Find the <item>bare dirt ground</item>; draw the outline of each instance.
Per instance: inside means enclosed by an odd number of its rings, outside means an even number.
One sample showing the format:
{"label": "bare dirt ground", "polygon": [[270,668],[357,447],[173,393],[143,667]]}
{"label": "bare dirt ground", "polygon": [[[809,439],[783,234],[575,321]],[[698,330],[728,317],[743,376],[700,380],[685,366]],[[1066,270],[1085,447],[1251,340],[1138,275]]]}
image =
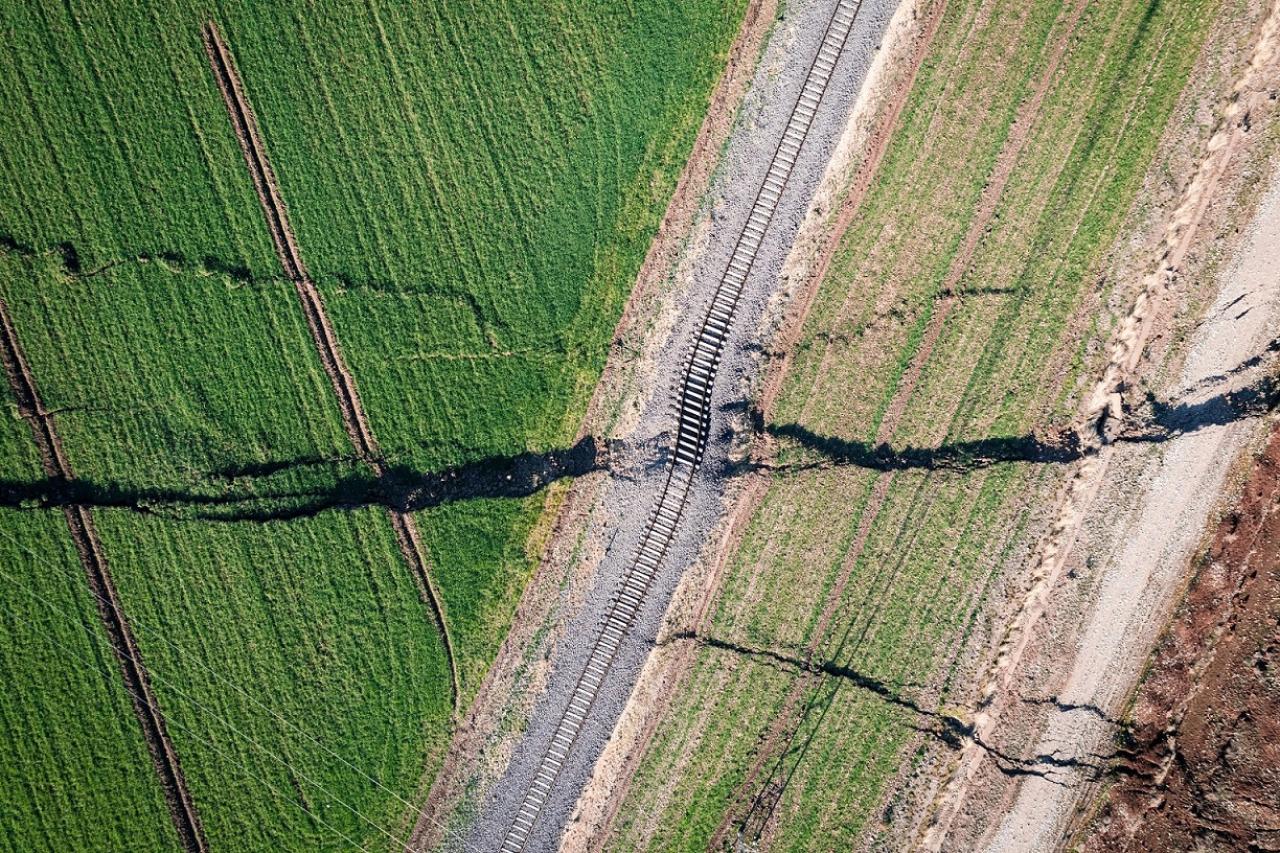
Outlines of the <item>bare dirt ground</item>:
{"label": "bare dirt ground", "polygon": [[[1189,559],[1222,491],[1232,463],[1256,432],[1256,422],[1219,423],[1173,439],[1153,459],[1149,456],[1138,477],[1146,484],[1135,503],[1116,505],[1105,488],[1099,510],[1124,518],[1106,569],[1099,575],[1097,595],[1070,666],[1060,666],[1052,701],[1065,710],[1052,716],[1032,753],[1077,763],[1025,778],[1013,806],[989,844],[992,850],[1041,849],[1060,838],[1073,816],[1080,795],[1087,790],[1116,730],[1114,721],[1180,586]],[[1245,315],[1199,337],[1188,360],[1183,385],[1204,389],[1184,400],[1184,406],[1216,405],[1209,400],[1256,382],[1261,368],[1238,374],[1226,382],[1212,381],[1264,351],[1276,331],[1280,284],[1261,264],[1229,277],[1213,310],[1220,313],[1249,308]],[[1280,236],[1274,195],[1262,212],[1273,228],[1249,249],[1271,259]],[[1124,460],[1116,459],[1114,471],[1123,471]]]}
{"label": "bare dirt ground", "polygon": [[[1151,664],[1133,708],[1121,758],[1112,770],[1119,777],[1104,797],[1098,817],[1078,835],[1077,847],[1100,853],[1157,850],[1280,850],[1280,511],[1280,431],[1275,429],[1241,493],[1240,500],[1218,525],[1184,601]],[[1280,246],[1272,244],[1268,249],[1273,258]]]}
{"label": "bare dirt ground", "polygon": [[[1223,238],[1214,226],[1239,214],[1234,205],[1258,179],[1248,148],[1261,138],[1274,101],[1276,11],[1254,8],[1255,24],[1235,83],[1216,111],[1221,117],[1166,224],[1153,263],[1115,337],[1110,356],[1084,416],[1080,440],[1097,442],[1066,488],[1015,609],[1003,619],[1008,627],[979,683],[972,739],[946,772],[950,780],[929,810],[932,817],[921,843],[928,849],[1042,850],[1060,846],[1081,801],[1097,780],[1119,712],[1179,588],[1191,553],[1223,487],[1232,462],[1256,432],[1257,423],[1209,411],[1254,380],[1276,326],[1277,282],[1249,269],[1249,251],[1274,258],[1274,239],[1263,234],[1263,225],[1275,222],[1274,200],[1267,200],[1241,265],[1223,277],[1213,306],[1185,348],[1174,331],[1199,309],[1192,293],[1205,285],[1196,280],[1184,285],[1187,267],[1204,271],[1203,256]],[[1142,390],[1155,390],[1206,417],[1194,428],[1149,450],[1113,443],[1138,415]],[[991,762],[991,750],[1036,756],[1032,766],[1013,769]],[[1159,366],[1183,361],[1178,351],[1187,352],[1180,373]]]}

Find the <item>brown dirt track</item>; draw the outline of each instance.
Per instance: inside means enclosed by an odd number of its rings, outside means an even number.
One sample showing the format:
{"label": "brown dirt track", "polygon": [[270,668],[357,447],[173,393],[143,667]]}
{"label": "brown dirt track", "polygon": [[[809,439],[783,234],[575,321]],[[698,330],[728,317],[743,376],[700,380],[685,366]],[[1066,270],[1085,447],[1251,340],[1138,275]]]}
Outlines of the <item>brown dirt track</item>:
{"label": "brown dirt track", "polygon": [[[123,611],[94,527],[90,508],[73,503],[62,508],[109,642],[117,658],[125,688],[131,699],[181,843],[186,850],[204,853],[208,846],[176,752],[168,735],[163,715],[153,693],[148,673]],[[24,355],[6,304],[0,299],[0,355],[19,413],[30,426],[41,457],[45,475],[53,482],[70,483],[74,478],[56,431],[53,416],[43,405],[37,386]]]}
{"label": "brown dirt track", "polygon": [[[1036,627],[1053,612],[1052,591],[1059,587],[1078,535],[1101,487],[1118,476],[1111,469],[1119,430],[1124,428],[1128,399],[1122,399],[1123,392],[1132,395],[1159,360],[1152,355],[1175,339],[1169,332],[1180,304],[1168,294],[1210,239],[1215,216],[1230,216],[1224,208],[1210,215],[1210,204],[1235,192],[1233,172],[1259,134],[1249,131],[1271,113],[1273,100],[1268,81],[1274,80],[1276,7],[1265,3],[1270,11],[1251,40],[1250,59],[1219,105],[1220,118],[1166,223],[1150,269],[1112,342],[1108,361],[1087,403],[1078,432],[1091,451],[1061,495],[1053,528],[1042,542],[1019,609],[1006,617],[1010,626],[982,683],[974,733],[987,742],[998,740],[998,729],[1013,730],[1016,725],[999,721],[1018,702],[1014,682],[1036,668],[1034,644],[1051,642]],[[959,830],[962,841],[947,835],[958,810],[968,808],[980,812],[989,804],[960,806],[973,791],[990,791],[992,783],[976,781],[978,769],[989,756],[974,743],[969,743],[954,768],[923,842],[926,849],[976,843]],[[1022,808],[1023,813],[1048,812],[1047,804],[1028,801],[1010,809]],[[1059,660],[1049,671],[1070,671],[1073,664]],[[1073,652],[1058,650],[1068,661]],[[1104,434],[1110,443],[1096,444]],[[1024,669],[1024,656],[1033,662]]]}
{"label": "brown dirt track", "polygon": [[1079,847],[1099,853],[1156,850],[1280,850],[1280,511],[1280,430],[1274,430],[1235,506],[1219,523],[1182,605],[1153,660],[1149,676],[1135,701],[1124,760],[1115,767],[1120,779],[1112,787],[1091,830]]}

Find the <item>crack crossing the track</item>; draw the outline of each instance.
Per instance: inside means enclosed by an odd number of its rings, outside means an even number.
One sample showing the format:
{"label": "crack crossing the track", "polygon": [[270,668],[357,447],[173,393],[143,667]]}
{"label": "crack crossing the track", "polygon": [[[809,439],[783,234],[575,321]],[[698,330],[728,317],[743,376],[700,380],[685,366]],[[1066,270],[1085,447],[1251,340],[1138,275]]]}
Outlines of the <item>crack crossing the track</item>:
{"label": "crack crossing the track", "polygon": [[[65,505],[62,509],[107,636],[119,664],[124,687],[130,697],[161,785],[181,844],[188,853],[205,853],[208,847],[198,815],[137,644],[118,599],[117,591],[95,530],[89,506],[74,503]],[[53,416],[44,406],[5,302],[0,299],[0,356],[20,414],[28,423],[39,451],[46,477],[63,483],[71,483],[74,477],[54,424]]]}
{"label": "crack crossing the track", "polygon": [[671,466],[661,493],[651,513],[635,557],[601,627],[584,668],[500,848],[503,853],[520,853],[525,850],[538,818],[594,704],[605,679],[646,598],[651,585],[673,541],[688,498],[693,477],[702,461],[710,432],[713,385],[743,289],[859,11],[862,0],[839,0],[836,6],[743,227],[688,356],[676,398],[678,417]]}
{"label": "crack crossing the track", "polygon": [[[344,425],[360,459],[371,467],[378,479],[386,478],[387,469],[356,388],[354,377],[346,366],[320,292],[305,267],[274,174],[267,158],[255,117],[230,54],[216,25],[211,21],[204,26],[203,35],[210,63],[244,156],[285,275],[293,283],[318,354],[338,401]],[[399,548],[417,578],[441,638],[450,671],[452,700],[455,713],[460,709],[461,695],[457,663],[440,594],[431,575],[416,523],[411,515],[396,508],[387,510]]]}

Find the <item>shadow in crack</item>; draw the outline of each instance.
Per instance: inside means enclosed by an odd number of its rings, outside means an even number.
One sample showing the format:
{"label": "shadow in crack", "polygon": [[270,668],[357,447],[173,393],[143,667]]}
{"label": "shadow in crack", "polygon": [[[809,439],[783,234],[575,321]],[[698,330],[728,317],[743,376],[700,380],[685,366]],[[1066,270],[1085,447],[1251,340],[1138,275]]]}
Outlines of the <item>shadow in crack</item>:
{"label": "shadow in crack", "polygon": [[[843,466],[852,466],[881,471],[919,470],[934,471],[970,471],[1010,462],[1041,464],[1073,462],[1095,451],[1074,430],[1065,429],[1051,434],[999,437],[948,443],[935,448],[899,447],[821,435],[799,424],[764,424],[758,412],[751,412],[754,430],[791,441],[802,448],[818,452],[823,457],[820,461],[772,464],[750,461],[739,464],[740,468],[791,471]],[[1221,392],[1197,402],[1165,403],[1148,394],[1142,408],[1127,418],[1129,425],[1109,437],[1110,443],[1157,443],[1207,428],[1265,415],[1275,409],[1280,400],[1280,384],[1275,376],[1266,376],[1244,387]]]}
{"label": "shadow in crack", "polygon": [[[830,662],[815,663],[771,649],[759,649],[689,631],[682,631],[671,634],[667,642],[689,641],[699,645],[749,657],[762,658],[798,671],[844,679],[859,688],[873,693],[891,704],[907,709],[914,713],[930,716],[940,716],[935,712],[929,711],[897,692],[886,683],[847,667]],[[921,687],[916,684],[906,683],[902,687]]]}
{"label": "shadow in crack", "polygon": [[[1092,780],[1099,779],[1111,769],[1105,763],[1124,754],[1124,749],[1111,754],[1064,755],[1057,753],[1040,753],[1030,757],[1017,756],[985,741],[977,735],[972,724],[944,711],[926,707],[901,692],[899,688],[921,686],[904,683],[897,688],[851,668],[830,662],[815,663],[771,649],[755,648],[691,631],[672,634],[666,642],[692,642],[702,646],[767,661],[803,673],[824,677],[804,715],[816,721],[814,728],[795,745],[783,750],[783,757],[790,755],[793,761],[789,769],[776,765],[746,813],[741,825],[746,830],[761,830],[812,745],[814,734],[832,706],[838,686],[847,684],[873,695],[888,705],[909,712],[915,719],[902,724],[909,729],[936,739],[951,749],[960,749],[970,742],[991,756],[999,772],[1011,776],[1038,776],[1053,784],[1066,785],[1069,781],[1058,777],[1055,771],[1079,770]],[[1094,710],[1093,706],[1071,705],[1052,700],[1043,700],[1063,711]]]}
{"label": "shadow in crack", "polygon": [[778,464],[780,470],[802,470],[807,467],[852,466],[882,471],[919,470],[944,470],[967,471],[1008,462],[1058,463],[1073,461],[1082,457],[1085,451],[1077,435],[1068,433],[1047,440],[1034,436],[999,437],[950,443],[934,448],[920,448],[912,447],[896,449],[886,444],[844,440],[838,437],[821,435],[799,424],[767,425],[765,429],[770,436],[789,439],[804,448],[817,451],[826,459],[825,464]]}
{"label": "shadow in crack", "polygon": [[[365,466],[353,464],[351,460],[311,458],[236,466],[212,473],[209,479],[219,481],[222,488],[211,492],[198,489],[137,488],[83,479],[0,480],[0,507],[41,508],[81,505],[93,508],[117,508],[173,518],[229,522],[267,522],[309,517],[328,510],[351,510],[374,505],[402,511],[416,511],[455,502],[485,498],[517,498],[531,496],[559,479],[578,477],[608,467],[609,448],[589,436],[567,449],[491,457],[428,475],[405,467],[389,467],[383,477],[377,477]],[[325,483],[254,490],[260,481],[280,474],[330,466]]]}

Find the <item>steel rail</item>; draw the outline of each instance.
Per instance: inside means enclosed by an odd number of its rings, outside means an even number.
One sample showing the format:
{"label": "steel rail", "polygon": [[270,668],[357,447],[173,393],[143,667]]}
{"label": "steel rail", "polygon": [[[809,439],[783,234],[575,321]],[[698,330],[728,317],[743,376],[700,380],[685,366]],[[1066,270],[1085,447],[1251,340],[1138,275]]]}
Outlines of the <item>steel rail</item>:
{"label": "steel rail", "polygon": [[660,495],[651,512],[634,559],[611,602],[586,663],[513,820],[499,848],[502,853],[523,853],[544,806],[596,700],[603,682],[639,612],[672,543],[689,496],[692,479],[703,460],[710,432],[712,390],[739,299],[861,6],[863,0],[838,0],[745,222],[688,355],[675,400],[678,416],[671,463]]}

